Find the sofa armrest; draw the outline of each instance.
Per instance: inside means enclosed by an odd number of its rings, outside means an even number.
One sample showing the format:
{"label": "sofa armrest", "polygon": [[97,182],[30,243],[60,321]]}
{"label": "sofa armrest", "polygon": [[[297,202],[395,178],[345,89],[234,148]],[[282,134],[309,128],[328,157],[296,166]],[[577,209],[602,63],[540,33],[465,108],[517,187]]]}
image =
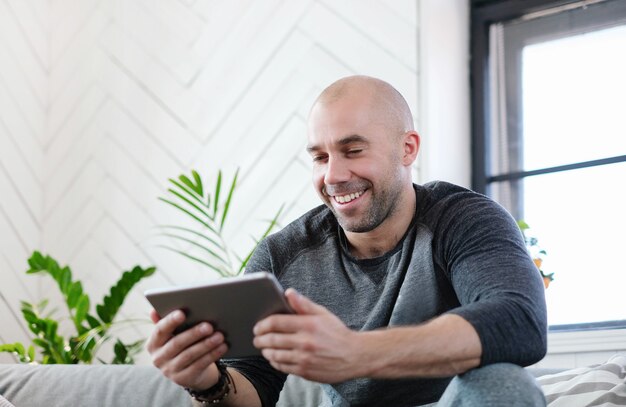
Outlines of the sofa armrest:
{"label": "sofa armrest", "polygon": [[127,365],[31,365],[5,364],[0,366],[0,394],[17,406],[23,407],[56,406],[118,406],[122,405],[135,406],[191,406],[190,398],[183,389],[167,379],[155,368],[151,366]]}

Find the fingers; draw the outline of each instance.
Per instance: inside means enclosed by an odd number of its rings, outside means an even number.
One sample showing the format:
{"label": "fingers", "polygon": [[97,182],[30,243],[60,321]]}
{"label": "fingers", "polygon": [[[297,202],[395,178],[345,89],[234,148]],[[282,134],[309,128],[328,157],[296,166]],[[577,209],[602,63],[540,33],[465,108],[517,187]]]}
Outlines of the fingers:
{"label": "fingers", "polygon": [[150,314],[150,318],[152,321],[152,322],[156,324],[161,318],[158,314],[156,310],[155,309],[151,309]]}
{"label": "fingers", "polygon": [[214,334],[188,346],[174,356],[168,354],[167,350],[155,356],[154,361],[155,366],[162,367],[162,371],[166,376],[174,378],[182,376],[183,380],[193,379],[194,375],[202,371],[212,363],[220,358],[227,351],[227,346],[224,342],[224,336],[219,332],[215,332]]}
{"label": "fingers", "polygon": [[321,314],[328,313],[328,310],[324,307],[312,301],[306,297],[299,293],[293,288],[290,288],[285,291],[285,295],[289,304],[292,308],[298,314]]}
{"label": "fingers", "polygon": [[[207,346],[212,344],[211,349],[215,347],[224,340],[222,333],[216,333],[213,337],[214,329],[209,323],[203,322],[172,337],[158,349],[153,356],[153,361],[158,368],[161,360],[170,360],[184,353],[187,349],[192,348],[194,344],[199,343]],[[214,342],[210,342],[204,343],[203,340],[212,337],[214,338]],[[207,348],[204,353],[209,350]]]}
{"label": "fingers", "polygon": [[181,386],[196,388],[207,388],[214,384],[218,375],[216,368],[210,366],[225,354],[228,348],[223,334],[214,330],[211,324],[204,322],[175,335],[173,333],[176,328],[181,325],[184,320],[184,314],[179,311],[175,311],[156,323],[155,330],[148,340],[147,349],[151,355],[153,364],[161,370],[163,374]]}
{"label": "fingers", "polygon": [[279,364],[287,364],[291,365],[299,363],[300,359],[301,353],[292,350],[280,349],[263,349],[262,354],[268,361]]}
{"label": "fingers", "polygon": [[293,334],[268,333],[260,336],[255,336],[253,343],[254,346],[259,349],[271,348],[276,349],[292,349],[296,348],[307,349],[309,348],[308,343],[303,339],[302,335]]}
{"label": "fingers", "polygon": [[[181,325],[184,321],[185,317],[183,311],[178,310],[169,314],[155,323],[155,328],[153,332],[150,336],[147,343],[147,349],[150,353],[165,344],[172,336],[177,327]],[[151,317],[152,319],[152,312]]]}
{"label": "fingers", "polygon": [[202,389],[211,387],[214,383],[210,377],[214,375],[216,380],[219,376],[216,368],[211,365],[222,356],[212,352],[210,352],[197,359],[183,370],[177,371],[163,371],[164,375],[176,383],[184,387]]}
{"label": "fingers", "polygon": [[263,319],[256,324],[253,330],[255,336],[263,335],[269,333],[293,333],[307,328],[310,323],[307,318],[299,315],[288,315],[276,314]]}

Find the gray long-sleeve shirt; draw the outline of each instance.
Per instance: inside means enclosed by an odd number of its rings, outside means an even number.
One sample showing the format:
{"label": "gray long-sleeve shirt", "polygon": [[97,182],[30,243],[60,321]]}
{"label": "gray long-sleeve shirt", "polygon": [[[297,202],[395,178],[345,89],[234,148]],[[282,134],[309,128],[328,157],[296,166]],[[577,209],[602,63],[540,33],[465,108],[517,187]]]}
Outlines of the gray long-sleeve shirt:
{"label": "gray long-sleeve shirt", "polygon": [[[547,326],[544,290],[539,274],[528,254],[516,223],[504,209],[487,197],[445,182],[435,182],[415,187],[417,202],[415,217],[405,235],[391,251],[377,258],[360,260],[350,255],[345,235],[331,212],[324,206],[317,207],[261,243],[250,260],[246,272],[269,271],[275,274],[284,287],[291,287],[332,311],[349,327],[356,330],[370,330],[395,326],[420,324],[444,313],[454,313],[466,319],[477,330],[483,349],[481,365],[499,362],[510,362],[524,366],[537,362],[545,355]],[[451,378],[432,379],[410,378],[396,380],[360,378],[324,387],[334,405],[411,406],[438,401]],[[259,392],[264,406],[274,405],[286,376],[275,370],[262,357],[227,362],[248,378]]]}

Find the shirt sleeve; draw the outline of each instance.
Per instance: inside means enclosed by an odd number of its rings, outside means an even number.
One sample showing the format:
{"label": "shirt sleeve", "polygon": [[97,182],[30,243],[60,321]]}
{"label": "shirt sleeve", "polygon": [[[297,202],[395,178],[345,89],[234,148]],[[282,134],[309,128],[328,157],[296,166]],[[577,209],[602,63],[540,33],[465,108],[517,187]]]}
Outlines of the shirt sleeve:
{"label": "shirt sleeve", "polygon": [[[275,406],[287,376],[287,375],[273,368],[265,358],[259,356],[255,357],[224,359],[224,363],[229,367],[235,369],[245,377],[255,388],[264,407]],[[267,250],[267,239],[264,239],[256,248],[246,267],[245,274],[260,271],[264,271],[273,272],[271,259]]]}
{"label": "shirt sleeve", "polygon": [[515,221],[505,209],[485,196],[468,191],[442,214],[434,244],[458,298],[461,306],[448,312],[464,317],[476,330],[482,345],[481,365],[502,362],[508,362],[526,366],[537,362],[545,356],[547,345],[547,320],[544,288],[538,271],[528,253],[520,231]]}

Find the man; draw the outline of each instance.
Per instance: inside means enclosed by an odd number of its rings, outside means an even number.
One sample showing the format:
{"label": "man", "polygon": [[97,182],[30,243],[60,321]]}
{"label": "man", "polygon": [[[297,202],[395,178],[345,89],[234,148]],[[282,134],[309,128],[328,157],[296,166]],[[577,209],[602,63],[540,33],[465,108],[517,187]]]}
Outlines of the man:
{"label": "man", "polygon": [[313,184],[323,204],[260,243],[245,272],[272,271],[287,289],[286,296],[296,315],[274,315],[256,324],[254,344],[265,357],[227,361],[228,370],[219,360],[226,350],[223,335],[205,323],[173,337],[172,333],[185,317],[177,311],[160,320],[153,312],[156,328],[147,345],[155,364],[164,374],[202,400],[219,401],[225,405],[274,406],[287,373],[325,384],[327,405],[412,406],[438,402],[436,406],[523,406],[546,405],[540,390],[522,367],[541,360],[546,350],[546,314],[543,287],[514,221],[501,207],[482,195],[441,181],[420,186],[411,183],[411,167],[417,156],[420,138],[412,126],[411,113],[403,97],[388,83],[369,77],[358,76],[341,79],[324,90],[314,104],[309,117],[307,149],[313,159]]}

